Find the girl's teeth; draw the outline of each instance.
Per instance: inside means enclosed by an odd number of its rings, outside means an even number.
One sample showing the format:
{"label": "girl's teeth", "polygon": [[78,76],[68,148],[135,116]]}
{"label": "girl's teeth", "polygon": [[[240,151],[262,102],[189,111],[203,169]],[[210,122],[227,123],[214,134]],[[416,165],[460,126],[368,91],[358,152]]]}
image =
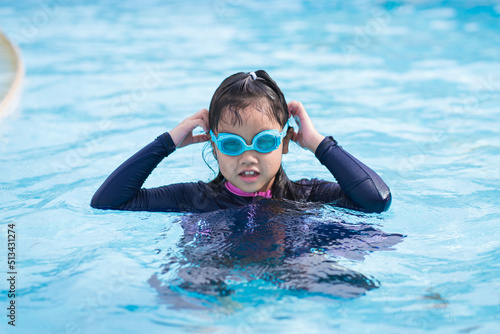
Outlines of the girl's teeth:
{"label": "girl's teeth", "polygon": [[254,172],[252,171],[245,171],[244,174],[247,175],[254,175]]}

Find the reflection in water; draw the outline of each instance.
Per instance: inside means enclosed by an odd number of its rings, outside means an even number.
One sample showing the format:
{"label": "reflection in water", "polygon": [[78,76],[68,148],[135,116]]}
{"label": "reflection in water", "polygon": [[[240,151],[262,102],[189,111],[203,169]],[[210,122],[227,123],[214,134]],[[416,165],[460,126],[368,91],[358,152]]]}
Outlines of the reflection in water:
{"label": "reflection in water", "polygon": [[362,260],[367,253],[374,251],[391,250],[391,246],[401,242],[403,236],[399,234],[388,234],[364,223],[348,223],[317,204],[304,205],[293,202],[270,199],[262,199],[248,206],[200,214],[182,216],[181,224],[184,230],[184,234],[179,244],[180,253],[167,255],[161,273],[153,275],[149,281],[150,285],[156,288],[166,303],[180,307],[185,306],[177,296],[182,292],[203,297],[212,296],[226,296],[233,293],[232,285],[258,280],[272,283],[277,289],[301,291],[342,298],[351,298],[359,296],[370,290],[378,287],[378,282],[360,273],[339,265],[337,259],[341,257],[353,260]]}

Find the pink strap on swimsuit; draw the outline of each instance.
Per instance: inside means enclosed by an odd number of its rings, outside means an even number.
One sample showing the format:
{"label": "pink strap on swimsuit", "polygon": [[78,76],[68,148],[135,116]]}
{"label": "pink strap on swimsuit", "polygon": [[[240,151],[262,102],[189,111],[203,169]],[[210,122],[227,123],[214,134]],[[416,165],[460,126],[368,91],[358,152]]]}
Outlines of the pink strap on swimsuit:
{"label": "pink strap on swimsuit", "polygon": [[232,193],[240,196],[247,197],[252,197],[261,196],[267,198],[271,198],[272,196],[271,190],[267,190],[266,192],[255,192],[251,193],[245,192],[233,185],[228,181],[226,181],[225,184],[226,188]]}

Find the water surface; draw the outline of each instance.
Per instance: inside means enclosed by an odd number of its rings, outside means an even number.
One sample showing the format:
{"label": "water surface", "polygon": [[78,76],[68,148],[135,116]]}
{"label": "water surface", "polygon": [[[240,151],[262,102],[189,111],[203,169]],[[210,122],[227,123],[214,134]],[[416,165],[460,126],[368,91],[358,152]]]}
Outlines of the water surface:
{"label": "water surface", "polygon": [[[26,85],[19,113],[0,122],[0,213],[3,235],[7,224],[15,221],[18,238],[18,331],[26,333],[195,332],[233,333],[281,332],[404,333],[493,333],[498,331],[500,294],[499,243],[500,81],[500,7],[495,1],[229,1],[129,1],[93,2],[55,0],[46,2],[28,1],[0,4],[0,27],[21,48],[26,66]],[[287,207],[246,234],[249,207],[215,216],[91,210],[88,204],[93,193],[115,167],[155,137],[208,104],[218,84],[230,73],[265,68],[285,92],[286,99],[303,102],[321,134],[333,135],[344,148],[378,172],[390,186],[394,197],[390,211],[377,216],[326,207],[300,209]],[[201,145],[181,149],[159,165],[145,186],[210,179],[214,176],[201,158]],[[294,146],[283,162],[290,179],[312,176],[331,180],[329,173],[311,154]],[[216,223],[216,236],[185,228],[206,221]],[[378,250],[366,240],[405,235]],[[193,278],[215,278],[216,285],[193,282]],[[337,279],[316,284],[320,272]],[[292,229],[309,225],[315,228],[302,235]],[[341,267],[357,284],[344,284]],[[198,261],[201,274],[185,274]],[[3,285],[0,304],[8,303]],[[259,217],[274,214],[266,208]],[[262,253],[247,251],[261,246]],[[242,242],[251,248],[236,247]],[[289,274],[289,282],[279,274]]]}

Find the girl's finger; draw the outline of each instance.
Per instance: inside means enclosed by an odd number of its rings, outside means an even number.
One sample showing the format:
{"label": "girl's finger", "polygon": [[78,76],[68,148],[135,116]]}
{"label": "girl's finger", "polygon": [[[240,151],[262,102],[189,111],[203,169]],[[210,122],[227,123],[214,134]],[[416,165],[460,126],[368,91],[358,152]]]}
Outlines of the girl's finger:
{"label": "girl's finger", "polygon": [[204,130],[206,132],[210,131],[209,130],[208,109],[202,109],[193,116],[196,116],[195,120],[196,119],[201,120],[203,125],[200,125]]}
{"label": "girl's finger", "polygon": [[297,102],[298,101],[290,101],[292,102],[288,103],[288,109],[290,116],[293,116],[297,114],[298,107]]}
{"label": "girl's finger", "polygon": [[193,115],[192,116],[192,117],[197,118],[202,118],[204,114],[208,114],[208,110],[204,108],[205,109],[202,109],[197,112]]}
{"label": "girl's finger", "polygon": [[174,129],[169,132],[176,146],[181,147],[189,145],[192,136],[192,132],[197,126],[202,127],[206,132],[206,126],[205,122],[201,119],[186,119]]}
{"label": "girl's finger", "polygon": [[197,112],[189,117],[185,119],[185,121],[202,120],[204,125],[202,126],[206,133],[208,129],[208,123],[209,125],[208,118],[208,110],[206,109],[202,109]]}
{"label": "girl's finger", "polygon": [[209,113],[207,109],[203,109],[202,118],[205,125],[203,128],[206,133],[208,133],[210,129],[209,122]]}
{"label": "girl's finger", "polygon": [[204,142],[208,141],[210,138],[211,137],[205,134],[197,135],[188,134],[178,147],[184,147],[193,144]]}
{"label": "girl's finger", "polygon": [[189,126],[185,128],[190,132],[191,132],[197,127],[202,127],[205,132],[207,132],[207,126],[204,120],[202,119],[195,119],[188,122]]}
{"label": "girl's finger", "polygon": [[196,143],[205,142],[209,140],[210,140],[210,136],[206,134],[199,134],[201,135],[196,135],[192,136],[192,143]]}

